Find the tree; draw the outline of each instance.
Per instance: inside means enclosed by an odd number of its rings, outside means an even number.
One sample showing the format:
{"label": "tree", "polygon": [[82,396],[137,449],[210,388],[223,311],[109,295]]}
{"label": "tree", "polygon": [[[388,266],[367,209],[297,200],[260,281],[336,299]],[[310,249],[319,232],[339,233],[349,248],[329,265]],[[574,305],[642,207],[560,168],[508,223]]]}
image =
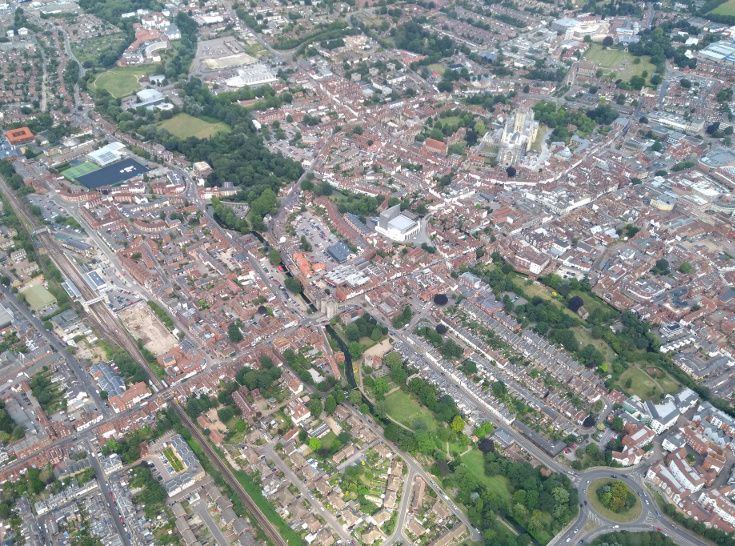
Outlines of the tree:
{"label": "tree", "polygon": [[657,260],[654,266],[651,270],[651,272],[657,275],[662,275],[662,276],[670,274],[670,266],[669,262],[664,258],[662,258]]}
{"label": "tree", "polygon": [[681,78],[679,84],[680,82],[680,86],[685,89],[690,89],[692,85],[690,80],[689,80],[685,78]]}
{"label": "tree", "polygon": [[276,266],[280,264],[282,260],[282,258],[280,252],[276,249],[271,248],[268,252],[268,258],[271,265]]}
{"label": "tree", "polygon": [[326,398],[324,404],[324,410],[328,415],[332,415],[336,409],[337,402],[332,394],[329,394]]}
{"label": "tree", "polygon": [[465,424],[463,418],[459,415],[455,415],[451,423],[451,428],[455,433],[459,434],[464,430]]}
{"label": "tree", "polygon": [[310,412],[313,418],[317,418],[320,416],[323,410],[323,405],[321,399],[315,397],[310,399],[306,405]]}
{"label": "tree", "polygon": [[685,261],[681,263],[678,269],[679,272],[683,274],[691,274],[694,270],[694,266],[690,263]]}
{"label": "tree", "polygon": [[359,390],[358,389],[354,389],[350,391],[348,398],[350,402],[354,405],[359,405],[362,401],[362,396]]}
{"label": "tree", "polygon": [[613,39],[611,36],[607,36],[603,39],[602,44],[603,46],[607,48],[612,47],[614,43]]}
{"label": "tree", "polygon": [[302,292],[302,284],[297,278],[293,277],[287,276],[284,282],[285,287],[291,292],[296,294]]}
{"label": "tree", "polygon": [[516,168],[512,166],[508,166],[506,169],[506,173],[509,178],[515,177],[517,173]]}
{"label": "tree", "polygon": [[613,419],[613,420],[610,425],[610,428],[614,431],[618,433],[620,433],[624,432],[624,422],[622,418],[618,416]]}
{"label": "tree", "polygon": [[243,336],[238,323],[240,321],[236,321],[231,323],[228,327],[228,337],[233,343],[237,343],[243,340]]}
{"label": "tree", "polygon": [[580,308],[584,306],[584,301],[580,296],[576,296],[576,295],[569,299],[567,303],[567,307],[571,310],[576,313]]}

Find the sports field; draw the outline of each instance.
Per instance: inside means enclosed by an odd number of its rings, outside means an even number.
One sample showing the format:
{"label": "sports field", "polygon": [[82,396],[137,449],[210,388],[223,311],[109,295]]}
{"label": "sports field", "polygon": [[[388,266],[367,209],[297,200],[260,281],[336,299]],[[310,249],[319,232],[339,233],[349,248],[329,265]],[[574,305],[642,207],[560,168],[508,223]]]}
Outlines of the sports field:
{"label": "sports field", "polygon": [[130,67],[117,67],[101,73],[94,81],[94,88],[101,89],[107,90],[114,98],[121,98],[138,91],[141,87],[139,81],[142,76],[152,73],[154,68],[153,66],[132,66]]}
{"label": "sports field", "polygon": [[33,312],[38,312],[56,304],[56,298],[41,284],[29,286],[20,292]]}
{"label": "sports field", "polygon": [[207,139],[221,132],[230,132],[229,126],[221,122],[212,122],[183,113],[180,113],[175,116],[158,124],[158,126],[164,129],[178,138],[184,139],[192,137],[202,139]]}
{"label": "sports field", "polygon": [[715,8],[710,11],[709,13],[717,15],[735,16],[735,0],[728,0]]}
{"label": "sports field", "polygon": [[99,166],[89,161],[84,162],[69,168],[65,170],[61,173],[64,177],[71,180],[75,180],[80,177],[95,171],[99,169]]}
{"label": "sports field", "polygon": [[646,56],[640,58],[640,63],[635,64],[635,57],[627,52],[616,48],[605,48],[599,44],[593,43],[585,54],[585,59],[591,62],[603,70],[604,73],[616,79],[628,80],[635,75],[642,75],[644,71],[647,72],[647,78],[651,77],[655,70],[655,66],[650,62],[650,58]]}

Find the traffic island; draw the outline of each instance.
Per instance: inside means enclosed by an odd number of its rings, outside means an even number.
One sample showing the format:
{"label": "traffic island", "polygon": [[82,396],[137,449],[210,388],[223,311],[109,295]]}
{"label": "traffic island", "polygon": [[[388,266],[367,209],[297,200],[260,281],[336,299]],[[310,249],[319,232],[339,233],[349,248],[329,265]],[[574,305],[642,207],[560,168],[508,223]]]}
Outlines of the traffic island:
{"label": "traffic island", "polygon": [[642,507],[640,499],[623,481],[614,479],[604,478],[592,482],[588,488],[587,493],[588,501],[594,511],[604,518],[616,522],[625,523],[636,521],[642,513]]}

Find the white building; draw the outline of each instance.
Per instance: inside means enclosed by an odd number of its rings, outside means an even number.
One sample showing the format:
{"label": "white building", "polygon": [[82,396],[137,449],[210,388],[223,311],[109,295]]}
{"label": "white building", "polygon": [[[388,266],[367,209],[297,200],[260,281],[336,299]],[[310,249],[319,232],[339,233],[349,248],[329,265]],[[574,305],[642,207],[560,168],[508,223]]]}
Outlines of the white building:
{"label": "white building", "polygon": [[380,214],[376,228],[376,232],[394,241],[401,242],[405,242],[410,241],[416,238],[420,230],[420,224],[416,220],[414,215],[407,211],[401,213],[400,205],[396,205],[387,209]]}

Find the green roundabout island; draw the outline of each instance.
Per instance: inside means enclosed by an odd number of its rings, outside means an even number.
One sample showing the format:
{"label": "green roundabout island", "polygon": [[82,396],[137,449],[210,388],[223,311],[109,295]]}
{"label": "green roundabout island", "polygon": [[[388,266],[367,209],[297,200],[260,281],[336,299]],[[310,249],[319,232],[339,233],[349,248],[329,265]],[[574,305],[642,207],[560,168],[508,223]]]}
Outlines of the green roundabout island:
{"label": "green roundabout island", "polygon": [[622,523],[626,523],[634,521],[640,517],[642,510],[641,502],[637,495],[621,480],[604,478],[592,482],[587,491],[588,500],[593,509],[601,516],[609,520]]}

